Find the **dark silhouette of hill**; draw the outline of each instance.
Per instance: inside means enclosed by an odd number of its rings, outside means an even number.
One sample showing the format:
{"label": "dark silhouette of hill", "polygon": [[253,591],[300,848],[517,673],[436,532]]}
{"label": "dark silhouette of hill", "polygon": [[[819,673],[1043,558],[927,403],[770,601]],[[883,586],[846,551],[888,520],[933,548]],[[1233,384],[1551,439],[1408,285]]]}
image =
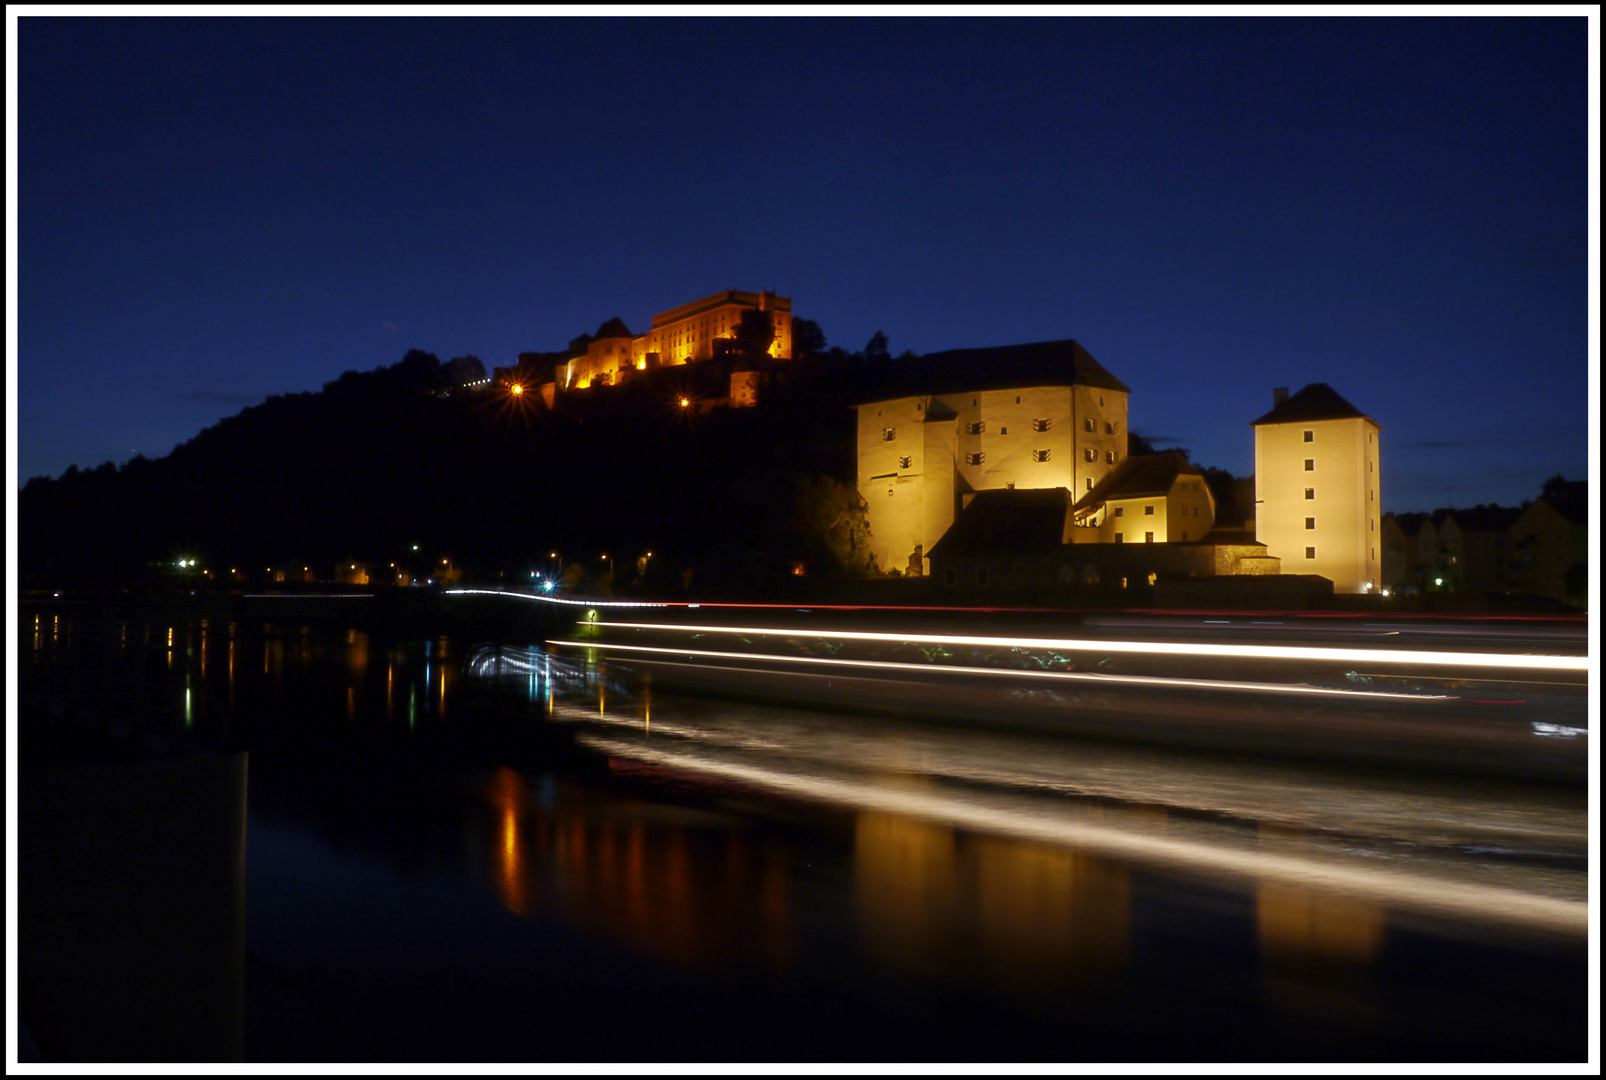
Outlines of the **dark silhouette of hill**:
{"label": "dark silhouette of hill", "polygon": [[498,391],[449,389],[447,364],[416,350],[397,364],[365,373],[348,372],[319,392],[277,396],[208,428],[160,460],[144,459],[30,480],[19,495],[19,561],[25,587],[116,587],[170,580],[177,559],[193,556],[219,580],[230,568],[259,583],[268,565],[304,564],[328,574],[337,562],[403,563],[449,558],[479,580],[510,580],[549,563],[550,550],[600,569],[599,555],[610,554],[622,588],[633,581],[637,555],[654,552],[639,590],[665,593],[690,580],[704,592],[759,593],[781,585],[800,561],[809,574],[828,577],[854,568],[854,529],[864,530],[853,478],[853,418],[845,397],[852,389],[823,377],[831,365],[782,386],[772,374],[756,408],[681,408],[677,396],[722,397],[713,369],[671,369],[658,378],[577,395],[573,408],[550,412],[531,394],[518,401]]}

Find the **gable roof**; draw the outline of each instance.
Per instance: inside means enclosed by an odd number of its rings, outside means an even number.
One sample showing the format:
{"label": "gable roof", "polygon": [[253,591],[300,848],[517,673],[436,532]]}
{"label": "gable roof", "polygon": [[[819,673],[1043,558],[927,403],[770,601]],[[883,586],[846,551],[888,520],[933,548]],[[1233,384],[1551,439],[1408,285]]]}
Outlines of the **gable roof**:
{"label": "gable roof", "polygon": [[631,338],[635,337],[619,317],[615,316],[602,324],[592,340],[599,340],[613,338]]}
{"label": "gable roof", "polygon": [[1512,508],[1493,505],[1479,505],[1468,509],[1457,509],[1451,512],[1462,531],[1506,532],[1522,513],[1521,508]]}
{"label": "gable roof", "polygon": [[1031,386],[1088,386],[1130,393],[1130,389],[1101,365],[1077,341],[1065,340],[947,351],[922,355],[906,362],[887,364],[884,371],[871,376],[866,391],[859,396],[862,404],[916,395],[937,395]]}
{"label": "gable roof", "polygon": [[1252,426],[1268,424],[1360,418],[1378,425],[1325,383],[1311,384],[1274,406],[1272,410],[1252,422]]}
{"label": "gable roof", "polygon": [[1585,524],[1588,513],[1588,481],[1564,481],[1548,494],[1541,494],[1540,499],[1548,504],[1564,517],[1575,524]]}
{"label": "gable roof", "polygon": [[968,554],[1016,554],[1055,551],[1065,542],[1070,493],[1066,488],[1041,489],[991,489],[978,492],[927,554],[933,558],[947,558]]}
{"label": "gable roof", "polygon": [[1429,519],[1429,514],[1422,512],[1412,512],[1408,513],[1383,515],[1385,519],[1392,520],[1402,533],[1407,536],[1417,536],[1420,532],[1422,527]]}
{"label": "gable roof", "polygon": [[1079,516],[1114,498],[1128,498],[1166,495],[1180,474],[1203,475],[1200,471],[1189,464],[1185,456],[1176,450],[1153,454],[1129,457],[1120,463],[1093,488],[1076,501],[1075,508]]}

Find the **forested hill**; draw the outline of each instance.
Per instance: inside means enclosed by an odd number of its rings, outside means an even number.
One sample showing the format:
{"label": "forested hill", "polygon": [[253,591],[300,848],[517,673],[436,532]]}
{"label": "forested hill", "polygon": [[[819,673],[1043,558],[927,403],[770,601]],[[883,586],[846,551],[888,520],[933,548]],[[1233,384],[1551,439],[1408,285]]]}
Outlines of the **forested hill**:
{"label": "forested hill", "polygon": [[573,562],[654,552],[642,589],[661,592],[693,582],[713,591],[761,592],[803,564],[809,574],[830,576],[855,571],[864,526],[853,482],[853,413],[828,378],[807,375],[767,386],[756,408],[679,408],[676,394],[706,392],[710,387],[670,387],[664,379],[593,391],[583,412],[547,412],[531,394],[520,400],[493,389],[448,389],[447,369],[432,355],[414,351],[398,364],[361,374],[350,372],[318,392],[273,397],[207,429],[166,456],[30,480],[19,495],[19,558],[24,588],[113,587],[161,583],[179,558],[195,558],[217,584],[233,569],[243,584],[259,583],[268,565],[306,564],[329,575],[337,562],[401,563],[446,557],[482,581],[525,574],[556,549]]}

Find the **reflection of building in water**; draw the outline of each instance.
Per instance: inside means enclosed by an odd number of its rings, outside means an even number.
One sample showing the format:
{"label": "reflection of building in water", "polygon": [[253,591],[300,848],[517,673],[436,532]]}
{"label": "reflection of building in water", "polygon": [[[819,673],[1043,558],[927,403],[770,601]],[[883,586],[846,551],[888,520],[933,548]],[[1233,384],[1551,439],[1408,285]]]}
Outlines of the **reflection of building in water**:
{"label": "reflection of building in water", "polygon": [[747,833],[727,828],[723,820],[704,820],[646,804],[532,800],[518,772],[504,768],[495,775],[485,792],[495,837],[492,882],[507,909],[524,916],[542,909],[590,926],[643,952],[685,966],[724,967],[755,963],[778,967],[791,966],[794,951],[788,856],[780,846],[755,842]]}
{"label": "reflection of building in water", "polygon": [[1081,983],[1125,964],[1130,934],[1130,907],[1126,867],[1053,845],[958,833],[949,827],[911,817],[864,811],[857,817],[855,863],[859,914],[867,950],[885,961],[916,972],[934,973],[976,963],[1003,986],[1036,989],[1047,983]]}
{"label": "reflection of building in water", "polygon": [[[1328,1017],[1340,1016],[1353,1021],[1374,1018],[1377,1009],[1370,987],[1370,971],[1382,955],[1386,922],[1384,908],[1376,902],[1314,890],[1299,885],[1263,880],[1256,884],[1256,918],[1267,1000],[1289,1010]],[[1290,842],[1285,831],[1263,826],[1260,831],[1261,846],[1275,849]]]}

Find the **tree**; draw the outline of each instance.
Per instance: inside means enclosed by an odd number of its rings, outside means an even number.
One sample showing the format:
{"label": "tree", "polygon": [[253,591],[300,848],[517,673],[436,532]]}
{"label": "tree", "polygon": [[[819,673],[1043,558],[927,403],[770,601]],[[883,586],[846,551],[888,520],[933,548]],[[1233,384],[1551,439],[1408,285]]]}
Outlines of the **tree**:
{"label": "tree", "polygon": [[827,348],[827,340],[820,326],[813,320],[793,318],[792,324],[793,358],[805,358],[824,353]]}
{"label": "tree", "polygon": [[1157,453],[1156,449],[1150,441],[1129,428],[1128,437],[1127,458]]}
{"label": "tree", "polygon": [[865,362],[869,364],[882,364],[890,360],[889,339],[882,331],[877,330],[873,335],[864,348],[863,355]]}
{"label": "tree", "polygon": [[756,360],[767,357],[775,336],[772,319],[769,313],[755,309],[748,309],[743,311],[734,332],[736,349],[750,360]]}

